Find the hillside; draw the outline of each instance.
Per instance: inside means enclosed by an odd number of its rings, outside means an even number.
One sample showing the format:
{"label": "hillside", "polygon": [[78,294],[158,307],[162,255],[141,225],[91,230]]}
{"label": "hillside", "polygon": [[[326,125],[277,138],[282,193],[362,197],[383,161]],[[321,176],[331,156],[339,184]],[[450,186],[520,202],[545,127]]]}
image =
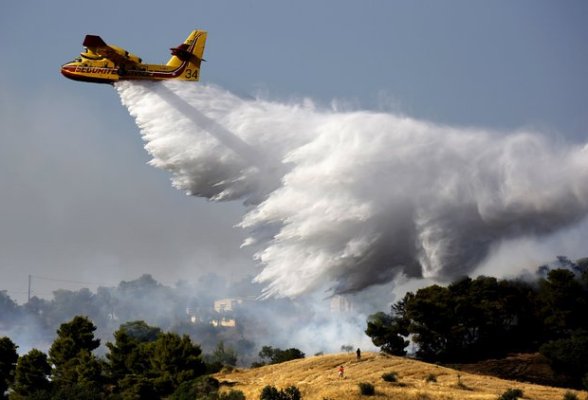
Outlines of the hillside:
{"label": "hillside", "polygon": [[[376,353],[365,353],[358,362],[353,354],[338,354],[317,356],[259,368],[236,370],[232,372],[220,373],[215,376],[222,384],[224,388],[240,390],[244,392],[248,400],[258,400],[262,388],[267,385],[273,385],[279,388],[295,385],[300,389],[305,400],[349,400],[370,398],[359,394],[358,382],[370,382],[376,387],[376,399],[414,400],[440,400],[495,399],[507,389],[516,388],[523,390],[525,399],[542,400],[562,400],[566,389],[510,381],[492,377],[473,374],[405,358],[381,355]],[[399,383],[387,383],[380,377],[387,372],[396,372]],[[338,378],[337,368],[342,364],[345,369],[345,379]],[[576,392],[581,400],[588,399],[588,392]],[[427,382],[426,378],[430,375],[436,376],[436,382]],[[458,374],[460,379],[462,385],[458,385]]]}
{"label": "hillside", "polygon": [[500,359],[489,359],[475,363],[467,364],[449,365],[463,371],[484,375],[494,376],[505,379],[537,383],[543,385],[556,386],[562,382],[553,371],[547,358],[539,353],[522,353],[520,354],[511,354],[504,358]]}

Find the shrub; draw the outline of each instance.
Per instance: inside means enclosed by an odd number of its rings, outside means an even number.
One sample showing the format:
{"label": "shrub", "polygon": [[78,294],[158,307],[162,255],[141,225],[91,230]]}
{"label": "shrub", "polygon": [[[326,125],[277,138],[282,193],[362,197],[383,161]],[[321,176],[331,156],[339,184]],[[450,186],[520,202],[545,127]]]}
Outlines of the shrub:
{"label": "shrub", "polygon": [[297,348],[291,348],[284,350],[270,346],[263,346],[258,356],[268,364],[275,364],[284,362],[296,359],[305,358],[305,354]]}
{"label": "shrub", "polygon": [[569,377],[573,386],[578,386],[583,383],[583,378],[588,372],[588,331],[584,330],[573,331],[570,337],[566,337],[544,343],[539,350],[544,356],[548,358],[553,370],[557,373],[565,375]]}
{"label": "shrub", "polygon": [[341,351],[349,353],[353,351],[353,346],[351,345],[342,345],[341,347]]}
{"label": "shrub", "polygon": [[358,384],[360,390],[360,394],[370,396],[375,394],[375,388],[373,384],[364,382],[362,382]]}
{"label": "shrub", "polygon": [[[216,396],[219,388],[219,381],[211,377],[205,376],[194,379],[191,381],[187,381],[180,384],[173,394],[168,398],[171,400],[187,400],[205,398],[209,398],[209,396]],[[149,393],[138,393],[132,396],[128,395],[122,397],[124,398],[158,398],[158,397]]]}
{"label": "shrub", "polygon": [[389,373],[385,373],[382,375],[382,379],[387,382],[397,382],[398,380],[397,374],[394,372],[387,372]]}
{"label": "shrub", "polygon": [[579,400],[578,396],[574,393],[569,391],[564,394],[563,400]]}
{"label": "shrub", "polygon": [[437,382],[437,376],[434,374],[430,373],[425,377],[425,381],[429,383],[430,382]]}
{"label": "shrub", "polygon": [[282,398],[284,400],[300,400],[302,396],[301,395],[300,390],[295,386],[293,385],[288,387],[283,391],[284,395]]}
{"label": "shrub", "polygon": [[500,400],[515,400],[523,396],[523,391],[519,389],[512,389],[512,388],[507,390],[497,399]]}
{"label": "shrub", "polygon": [[264,366],[267,365],[265,362],[259,361],[258,362],[254,362],[251,364],[251,368],[259,368]]}
{"label": "shrub", "polygon": [[263,388],[261,393],[260,396],[260,400],[281,400],[280,393],[276,387],[274,386],[268,385]]}
{"label": "shrub", "polygon": [[260,396],[260,400],[301,400],[301,394],[299,390],[296,386],[290,386],[283,390],[279,390],[275,387],[270,385],[266,385],[262,390]]}
{"label": "shrub", "polygon": [[221,393],[218,398],[220,400],[246,400],[246,398],[243,392],[238,390],[232,390],[226,393]]}

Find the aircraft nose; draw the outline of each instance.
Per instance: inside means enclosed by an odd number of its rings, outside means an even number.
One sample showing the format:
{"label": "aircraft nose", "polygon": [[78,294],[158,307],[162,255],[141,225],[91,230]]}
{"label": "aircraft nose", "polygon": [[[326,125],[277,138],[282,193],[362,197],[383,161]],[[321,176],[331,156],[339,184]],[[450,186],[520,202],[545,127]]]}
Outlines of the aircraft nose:
{"label": "aircraft nose", "polygon": [[72,76],[72,72],[74,71],[71,71],[72,67],[71,67],[70,63],[65,63],[67,64],[62,65],[60,69],[61,74],[66,77],[69,78],[73,77]]}

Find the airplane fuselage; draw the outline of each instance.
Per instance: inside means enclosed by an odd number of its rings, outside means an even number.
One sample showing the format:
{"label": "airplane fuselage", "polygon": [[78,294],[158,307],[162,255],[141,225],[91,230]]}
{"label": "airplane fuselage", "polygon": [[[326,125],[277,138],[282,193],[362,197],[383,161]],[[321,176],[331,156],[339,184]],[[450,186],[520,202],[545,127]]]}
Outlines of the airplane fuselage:
{"label": "airplane fuselage", "polygon": [[147,64],[142,62],[141,58],[117,46],[106,44],[99,36],[91,35],[86,35],[83,44],[86,48],[81,54],[72,61],[61,66],[61,73],[67,78],[80,81],[112,84],[121,80],[159,80],[176,79],[188,81],[198,81],[200,76],[200,69],[207,33],[201,30],[194,30],[182,44],[177,47],[171,49],[172,56],[167,64]]}
{"label": "airplane fuselage", "polygon": [[61,73],[66,77],[74,80],[98,83],[107,83],[111,84],[120,80],[161,80],[177,78],[182,76],[187,80],[192,80],[197,81],[199,77],[199,70],[195,68],[188,68],[188,62],[183,62],[180,66],[174,67],[157,64],[144,64],[134,65],[128,69],[117,66],[107,61],[82,60],[64,64],[61,68]]}

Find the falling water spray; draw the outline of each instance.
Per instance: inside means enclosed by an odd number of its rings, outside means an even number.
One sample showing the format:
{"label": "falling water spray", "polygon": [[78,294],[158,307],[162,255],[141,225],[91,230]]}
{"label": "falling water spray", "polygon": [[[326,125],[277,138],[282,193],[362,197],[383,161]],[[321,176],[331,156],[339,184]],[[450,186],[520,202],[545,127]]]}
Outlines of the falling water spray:
{"label": "falling water spray", "polygon": [[588,147],[562,144],[534,131],[499,132],[443,126],[398,115],[363,111],[342,112],[318,108],[310,101],[291,103],[241,98],[214,85],[188,85],[174,82],[156,83],[121,82],[115,87],[139,127],[153,166],[170,171],[174,188],[216,201],[241,200],[248,206],[239,226],[250,234],[244,245],[256,246],[256,257],[262,268],[255,280],[265,285],[265,295],[294,296],[313,291],[349,293],[394,280],[398,275],[446,280],[472,272],[498,244],[525,237],[543,237],[582,221],[588,212]]}

